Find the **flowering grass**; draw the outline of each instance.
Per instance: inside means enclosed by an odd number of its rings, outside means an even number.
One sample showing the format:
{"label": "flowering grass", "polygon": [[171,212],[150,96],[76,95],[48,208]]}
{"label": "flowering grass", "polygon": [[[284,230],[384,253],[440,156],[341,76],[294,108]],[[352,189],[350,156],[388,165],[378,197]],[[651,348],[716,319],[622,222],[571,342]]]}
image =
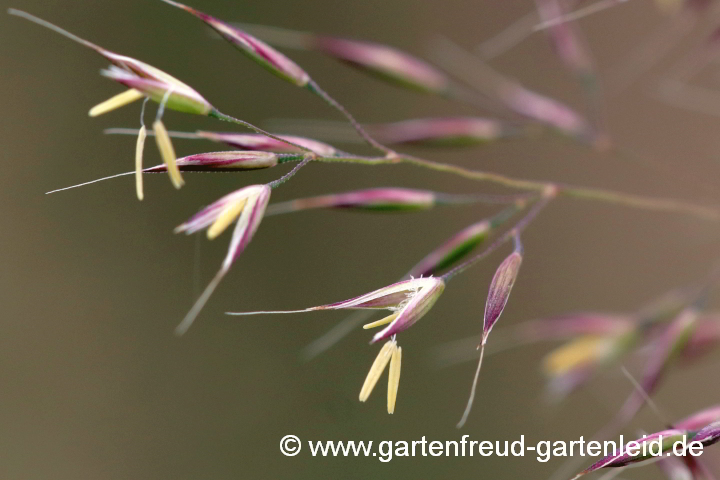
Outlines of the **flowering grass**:
{"label": "flowering grass", "polygon": [[[266,217],[315,209],[358,210],[396,214],[449,206],[470,208],[479,203],[500,206],[492,217],[481,218],[453,234],[392,283],[346,300],[292,310],[227,312],[232,316],[309,313],[327,310],[360,310],[310,347],[308,357],[325,351],[363,322],[363,329],[378,329],[369,343],[383,343],[360,389],[359,400],[365,402],[388,369],[387,412],[396,412],[403,352],[398,340],[417,324],[419,329],[443,316],[441,296],[464,272],[510,245],[491,280],[477,287],[484,300],[481,334],[476,343],[479,359],[467,406],[457,427],[465,426],[474,403],[485,350],[492,343],[491,334],[507,306],[526,254],[520,237],[532,236],[531,225],[561,196],[718,222],[720,209],[683,201],[507,176],[408,155],[395,149],[407,144],[453,147],[559,134],[585,148],[618,153],[605,129],[602,91],[592,56],[575,21],[625,2],[608,0],[586,5],[579,1],[536,0],[537,12],[521,23],[529,30],[546,32],[559,60],[585,90],[588,102],[586,115],[495,70],[473,55],[446,41],[438,47],[448,72],[395,48],[366,41],[232,23],[171,0],[161,0],[203,22],[252,61],[283,80],[312,93],[342,114],[357,136],[381,153],[374,157],[343,151],[324,139],[272,133],[217,110],[202,94],[173,76],[141,61],[107,50],[32,15],[14,9],[8,12],[50,29],[94,51],[111,64],[101,75],[123,86],[124,91],[90,109],[92,118],[142,100],[140,129],[114,128],[109,133],[137,135],[133,170],[48,193],[133,174],[137,199],[146,199],[143,175],[164,172],[177,190],[187,183],[182,172],[207,171],[235,174],[251,169],[293,167],[270,183],[241,186],[208,204],[174,230],[189,235],[204,231],[208,240],[215,240],[232,228],[227,253],[217,273],[174,331],[185,335],[223,278],[248,247]],[[694,358],[720,344],[720,317],[702,308],[709,291],[720,275],[714,270],[703,283],[629,314],[585,312],[519,324],[512,334],[519,343],[565,340],[541,362],[556,401],[590,381],[596,373],[647,346],[651,348],[641,380],[600,437],[625,427],[656,391],[666,373],[684,359]],[[474,108],[488,106],[482,115],[416,119],[365,126],[316,83],[311,74],[273,46],[313,51],[333,58],[394,85],[424,95],[441,96]],[[461,178],[500,185],[512,191],[506,195],[491,195],[482,191],[444,192],[387,186],[323,194],[271,204],[272,191],[286,183],[309,163],[352,163],[369,166],[404,164]],[[719,440],[718,408],[713,406],[648,437],[663,435],[669,440],[685,434],[708,447]],[[163,120],[167,110],[217,119],[252,131],[168,131]],[[202,152],[177,159],[172,139],[222,143],[236,150]],[[583,469],[575,478],[607,467],[623,467],[648,460],[619,453]],[[153,136],[164,164],[145,168],[143,156],[147,137]],[[150,130],[144,119],[148,101],[158,105]],[[480,320],[480,305],[467,318]],[[384,316],[371,320],[375,311],[384,311]],[[467,87],[452,79],[461,76]],[[500,111],[497,119],[487,113]]]}

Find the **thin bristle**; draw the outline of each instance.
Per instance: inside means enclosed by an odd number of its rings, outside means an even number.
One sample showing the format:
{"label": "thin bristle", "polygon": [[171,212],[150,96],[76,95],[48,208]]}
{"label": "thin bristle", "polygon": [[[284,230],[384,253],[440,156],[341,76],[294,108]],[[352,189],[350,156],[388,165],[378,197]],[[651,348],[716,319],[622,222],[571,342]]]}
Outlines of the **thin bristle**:
{"label": "thin bristle", "polygon": [[6,11],[11,15],[17,16],[49,29],[83,45],[98,51],[102,51],[102,48],[65,30],[58,26],[33,15],[24,11],[11,8]]}
{"label": "thin bristle", "polygon": [[109,176],[78,184],[58,189],[46,192],[45,195],[50,194],[58,192],[72,189],[111,179],[135,174],[135,171],[126,172]]}
{"label": "thin bristle", "polygon": [[314,311],[322,309],[318,307],[313,307],[311,308],[298,310],[278,311],[264,311],[242,312],[226,312],[225,315],[238,316],[245,316],[265,314],[284,314],[301,313]]}
{"label": "thin bristle", "polygon": [[175,329],[174,333],[178,336],[183,335],[190,327],[194,322],[200,312],[224,276],[227,271],[221,268],[208,285],[191,309],[186,315],[179,325]]}

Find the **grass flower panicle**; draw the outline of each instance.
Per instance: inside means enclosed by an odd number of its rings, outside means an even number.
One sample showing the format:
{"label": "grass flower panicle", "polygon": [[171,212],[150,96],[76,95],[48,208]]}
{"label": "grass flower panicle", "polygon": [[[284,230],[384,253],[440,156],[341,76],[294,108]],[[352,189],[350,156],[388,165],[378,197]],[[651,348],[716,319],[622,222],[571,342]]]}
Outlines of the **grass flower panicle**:
{"label": "grass flower panicle", "polygon": [[[546,30],[558,58],[585,88],[588,112],[577,111],[560,100],[526,88],[518,81],[506,76],[449,40],[435,42],[439,68],[393,47],[376,43],[259,26],[239,27],[173,0],[161,0],[196,17],[247,56],[274,75],[323,99],[345,117],[346,123],[314,124],[321,135],[302,136],[272,133],[219,111],[194,88],[154,66],[103,48],[28,13],[12,9],[8,12],[54,31],[100,54],[110,65],[101,75],[123,86],[125,90],[89,110],[92,118],[144,99],[139,129],[109,129],[107,133],[136,134],[134,170],[49,192],[64,190],[122,176],[134,175],[137,199],[145,198],[143,174],[165,172],[178,190],[185,182],[181,172],[236,172],[293,165],[287,172],[267,184],[243,185],[204,207],[175,229],[175,233],[194,234],[204,231],[210,241],[232,228],[228,248],[220,268],[175,330],[179,336],[188,330],[214,291],[252,241],[264,217],[313,209],[338,209],[374,212],[410,212],[451,205],[470,207],[480,203],[504,206],[490,217],[478,217],[421,258],[399,281],[346,300],[298,310],[227,312],[235,316],[339,310],[360,310],[308,347],[307,357],[316,356],[363,323],[363,330],[378,328],[369,343],[383,343],[360,390],[359,400],[365,403],[388,368],[387,413],[396,412],[403,351],[396,338],[428,314],[452,280],[512,241],[514,250],[501,261],[490,282],[484,306],[482,330],[471,357],[479,360],[466,406],[457,428],[464,426],[472,409],[489,335],[505,311],[525,256],[520,237],[554,199],[561,197],[589,200],[650,211],[681,214],[706,221],[720,222],[720,208],[677,200],[642,196],[609,190],[527,179],[426,159],[393,150],[386,145],[451,146],[475,145],[521,137],[531,142],[552,131],[561,132],[577,146],[620,155],[605,132],[604,102],[594,62],[575,20],[617,4],[624,0],[602,0],[587,6],[580,1],[536,0],[536,11],[497,38],[496,54],[535,31]],[[525,322],[510,328],[512,341],[519,345],[542,341],[563,341],[541,361],[550,393],[557,401],[587,382],[600,370],[632,354],[649,352],[639,383],[624,369],[636,388],[598,438],[626,426],[646,402],[658,412],[651,398],[669,370],[681,361],[693,360],[720,346],[720,316],[701,309],[710,291],[720,280],[720,266],[696,285],[673,292],[634,313],[581,312]],[[411,119],[363,125],[294,61],[270,45],[316,51],[409,90],[444,97],[481,111],[466,115]],[[375,187],[293,199],[269,205],[272,191],[289,181],[310,162],[375,166],[403,164],[513,190],[507,194],[447,193],[404,187]],[[708,447],[720,440],[720,406],[714,404],[638,441],[641,446],[662,436],[661,452],[669,452],[675,441],[685,436]],[[162,120],[168,110],[207,117],[247,128],[252,133],[201,131],[190,132],[169,131]],[[623,468],[652,461],[651,455],[631,455],[626,449],[598,461],[576,475],[572,480],[607,467]],[[178,158],[172,142],[174,138],[207,140],[228,145],[237,150],[198,153]],[[663,82],[673,90],[710,63],[713,42],[689,61],[692,70]],[[668,474],[706,475],[702,462],[665,458],[659,465]],[[346,152],[322,141],[350,143],[343,135],[351,126],[353,135],[383,153],[372,156]],[[164,163],[145,168],[143,158],[147,136],[153,136]],[[693,16],[705,14],[710,1],[664,1]],[[150,99],[159,105],[154,121],[145,127],[145,108]],[[373,311],[384,310],[386,316],[372,321]]]}

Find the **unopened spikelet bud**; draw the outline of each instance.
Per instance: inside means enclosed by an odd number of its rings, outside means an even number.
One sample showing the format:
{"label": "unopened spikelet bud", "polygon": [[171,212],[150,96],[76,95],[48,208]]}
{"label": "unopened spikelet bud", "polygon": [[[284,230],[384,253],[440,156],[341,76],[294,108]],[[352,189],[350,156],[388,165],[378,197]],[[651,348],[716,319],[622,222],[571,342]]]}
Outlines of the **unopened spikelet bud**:
{"label": "unopened spikelet bud", "polygon": [[256,38],[240,29],[211,16],[175,1],[169,0],[162,0],[166,3],[184,10],[190,13],[204,22],[243,53],[274,74],[298,86],[305,87],[310,81],[310,76],[301,68],[291,60],[273,48]]}
{"label": "unopened spikelet bud", "polygon": [[435,205],[438,199],[438,195],[431,191],[400,188],[374,188],[369,189],[298,199],[273,205],[268,213],[274,214],[322,208],[380,211],[408,211],[423,210],[431,208]]}
{"label": "unopened spikelet bud", "polygon": [[382,374],[390,361],[397,346],[396,342],[393,339],[383,345],[369,371],[364,382],[359,395],[359,400],[364,403],[369,397]]}
{"label": "unopened spikelet bud", "polygon": [[369,132],[381,141],[390,144],[414,144],[440,147],[474,145],[483,144],[516,134],[518,130],[506,125],[502,122],[494,119],[475,117],[456,117],[452,118],[432,118],[414,119],[397,122],[366,126]]}
{"label": "unopened spikelet bud", "polygon": [[501,96],[509,108],[526,117],[552,127],[569,136],[587,141],[594,141],[594,133],[586,120],[580,115],[565,105],[553,99],[546,97],[517,85],[512,85],[501,90]]}
{"label": "unopened spikelet bud", "polygon": [[[623,467],[629,466],[634,464],[649,463],[658,460],[658,453],[667,454],[674,453],[673,449],[676,442],[689,442],[693,439],[693,435],[685,430],[675,429],[669,429],[646,436],[633,442],[627,442],[617,454],[605,457],[576,475],[570,480],[574,480],[590,473],[604,468]],[[659,444],[660,452],[656,452]]]}
{"label": "unopened spikelet bud", "polygon": [[500,226],[526,205],[525,200],[516,202],[492,217],[473,224],[458,232],[430,253],[413,267],[408,273],[407,277],[425,277],[435,275],[452,265],[486,240],[493,229]]}
{"label": "unopened spikelet bud", "polygon": [[[224,152],[211,152],[191,155],[177,159],[175,163],[180,171],[210,172],[214,172],[261,169],[275,167],[278,163],[278,156],[270,152],[255,152],[228,151]],[[167,166],[163,164],[144,169],[144,172],[149,173],[163,172],[167,171]]]}
{"label": "unopened spikelet bud", "polygon": [[720,318],[715,314],[710,315],[705,315],[700,318],[686,347],[682,352],[683,358],[694,359],[702,355],[713,351],[720,343]]}
{"label": "unopened spikelet bud", "polygon": [[176,163],[176,155],[171,140],[164,125],[161,120],[156,120],[153,124],[153,128],[157,145],[167,169],[171,181],[175,188],[179,189],[185,184]]}
{"label": "unopened spikelet bud", "polygon": [[[576,75],[585,80],[593,80],[593,61],[572,22],[563,21],[550,24],[547,29],[554,50],[563,63]],[[560,1],[556,0],[535,0],[541,22],[553,22],[563,17],[566,13]]]}
{"label": "unopened spikelet bud", "polygon": [[452,82],[446,74],[417,57],[393,47],[377,43],[296,31],[275,27],[257,25],[243,24],[238,26],[275,46],[281,47],[316,51],[356,68],[363,72],[397,86],[424,93],[445,95],[450,92]]}
{"label": "unopened spikelet bud", "polygon": [[699,442],[705,447],[709,446],[720,441],[720,421],[716,421],[703,428],[693,437],[693,441]]}
{"label": "unopened spikelet bud", "polygon": [[442,72],[416,57],[392,47],[375,43],[324,36],[315,36],[312,41],[312,48],[351,65],[372,75],[400,86],[425,93],[442,94],[448,93],[451,83],[448,77]]}
{"label": "unopened spikelet bud", "polygon": [[574,337],[578,335],[586,335],[597,336],[621,334],[635,328],[635,318],[630,315],[621,315],[598,312],[578,312],[560,316],[526,321],[516,326],[514,336],[521,342],[530,342],[546,340],[560,340]]}
{"label": "unopened spikelet bud", "polygon": [[[246,150],[261,151],[266,151],[280,153],[304,153],[304,151],[288,143],[284,142],[256,133],[241,134],[235,133],[226,133],[202,131],[197,131],[195,134],[200,138],[204,138],[212,141],[224,143],[233,147]],[[287,135],[278,135],[279,138],[308,149],[314,153],[321,156],[332,156],[338,153],[334,147],[325,143],[303,137]]]}
{"label": "unopened spikelet bud", "polygon": [[491,282],[485,308],[483,330],[483,343],[487,342],[488,335],[504,310],[517,277],[522,261],[523,255],[522,246],[516,236],[516,248],[500,265],[496,271]]}
{"label": "unopened spikelet bud", "polygon": [[701,430],[701,429],[710,424],[720,421],[720,405],[714,405],[714,406],[704,409],[672,424],[675,428],[693,431]]}
{"label": "unopened spikelet bud", "polygon": [[424,276],[433,275],[450,266],[471,251],[477,246],[486,240],[492,229],[491,221],[487,220],[483,220],[467,227],[456,234],[424,258],[413,267],[408,274],[408,276]]}

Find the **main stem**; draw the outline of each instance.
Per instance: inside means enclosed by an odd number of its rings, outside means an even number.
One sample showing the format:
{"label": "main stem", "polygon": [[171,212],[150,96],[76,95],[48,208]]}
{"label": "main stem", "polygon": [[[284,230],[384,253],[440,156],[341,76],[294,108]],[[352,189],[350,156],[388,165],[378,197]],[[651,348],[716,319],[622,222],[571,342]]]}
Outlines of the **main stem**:
{"label": "main stem", "polygon": [[[390,153],[385,157],[379,158],[348,155],[332,157],[317,157],[318,161],[357,163],[374,165],[404,163],[432,170],[454,174],[471,180],[492,182],[510,188],[541,192],[549,188],[556,189],[559,195],[617,204],[639,209],[688,214],[696,217],[714,221],[720,220],[720,210],[679,200],[648,197],[606,190],[541,181],[518,179],[495,173],[467,169],[463,167],[392,152],[381,145],[377,144],[380,149]],[[265,136],[295,147],[305,152],[313,153],[310,149],[281,138],[240,119],[213,110],[208,116],[241,125]]]}
{"label": "main stem", "polygon": [[577,186],[546,181],[539,181],[519,179],[495,173],[468,169],[463,167],[424,159],[407,155],[400,154],[393,159],[356,156],[324,157],[317,159],[326,162],[342,162],[366,164],[388,164],[405,163],[432,170],[454,174],[470,180],[485,181],[515,189],[541,192],[548,188],[556,188],[558,195],[621,205],[639,209],[680,213],[714,221],[720,220],[720,209],[700,205],[679,200],[643,196],[587,187]]}

